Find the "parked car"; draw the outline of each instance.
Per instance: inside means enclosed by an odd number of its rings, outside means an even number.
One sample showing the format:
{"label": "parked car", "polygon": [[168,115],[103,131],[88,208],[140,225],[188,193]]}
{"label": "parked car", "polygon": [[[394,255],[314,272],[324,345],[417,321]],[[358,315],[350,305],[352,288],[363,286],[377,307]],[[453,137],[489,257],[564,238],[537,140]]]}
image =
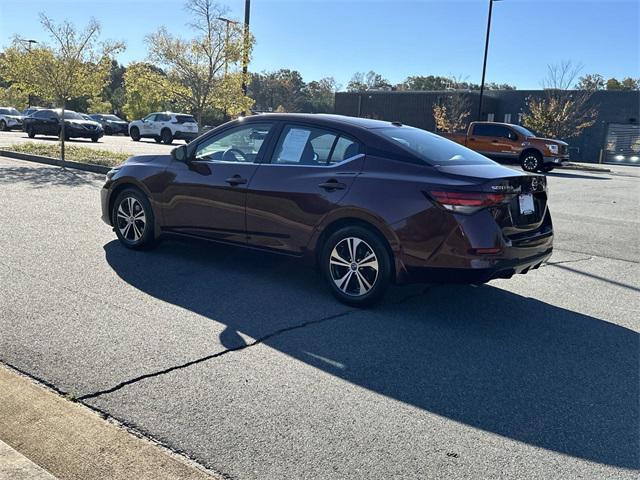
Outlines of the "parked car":
{"label": "parked car", "polygon": [[328,287],[341,301],[353,305],[365,305],[379,299],[389,284],[419,281],[484,282],[536,269],[552,255],[553,229],[547,202],[546,179],[543,175],[518,173],[458,144],[431,133],[396,123],[334,115],[292,114],[265,114],[231,121],[172,151],[171,155],[135,156],[109,172],[101,193],[102,217],[126,248],[138,249],[152,246],[162,234],[175,234],[202,238],[301,257],[318,266]]}
{"label": "parked car", "polygon": [[198,125],[196,120],[192,115],[167,112],[157,112],[151,114],[140,120],[130,122],[129,127],[129,135],[134,141],[138,141],[142,138],[154,138],[156,142],[160,143],[171,144],[174,139],[182,139],[188,142],[198,136]]}
{"label": "parked car", "polygon": [[23,117],[21,113],[16,109],[12,107],[0,107],[0,131],[5,131],[13,129],[22,129]]}
{"label": "parked car", "polygon": [[25,117],[29,116],[35,112],[39,110],[43,110],[47,108],[41,107],[28,107],[21,112],[22,116]]}
{"label": "parked car", "polygon": [[110,135],[121,134],[128,135],[128,122],[112,114],[90,114],[91,119],[101,124],[102,127],[106,135]]}
{"label": "parked car", "polygon": [[534,172],[538,171],[549,172],[555,167],[565,164],[569,160],[568,143],[553,139],[540,138],[522,126],[512,124],[493,122],[472,122],[466,133],[456,134],[441,134],[445,137],[492,158],[498,159],[517,160],[525,171]]}
{"label": "parked car", "polygon": [[[35,112],[24,120],[24,129],[30,139],[38,135],[60,136],[60,121],[61,109],[44,109]],[[93,142],[97,142],[104,134],[103,130],[99,123],[91,120],[84,119],[81,114],[66,109],[64,114],[65,126],[65,138],[90,138]]]}

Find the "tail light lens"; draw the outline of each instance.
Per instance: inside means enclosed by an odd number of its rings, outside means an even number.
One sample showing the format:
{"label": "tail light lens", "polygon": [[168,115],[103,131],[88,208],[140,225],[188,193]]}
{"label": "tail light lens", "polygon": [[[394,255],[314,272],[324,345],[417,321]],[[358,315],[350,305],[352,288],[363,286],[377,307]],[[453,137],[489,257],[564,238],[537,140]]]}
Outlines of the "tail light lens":
{"label": "tail light lens", "polygon": [[508,194],[475,192],[461,192],[439,191],[429,191],[429,196],[442,207],[450,211],[469,214],[484,208],[501,204],[507,200]]}

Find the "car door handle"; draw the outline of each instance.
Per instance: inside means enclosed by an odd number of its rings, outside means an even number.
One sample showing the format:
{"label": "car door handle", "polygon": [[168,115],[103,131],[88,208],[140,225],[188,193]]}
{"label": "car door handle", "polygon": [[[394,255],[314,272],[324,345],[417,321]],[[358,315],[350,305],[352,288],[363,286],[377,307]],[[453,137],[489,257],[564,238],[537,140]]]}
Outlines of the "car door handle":
{"label": "car door handle", "polygon": [[346,184],[339,182],[335,179],[331,179],[327,181],[319,184],[318,187],[326,190],[329,191],[345,189],[346,188]]}
{"label": "car door handle", "polygon": [[234,186],[247,183],[247,179],[243,178],[239,175],[235,175],[227,179],[224,181],[230,184],[230,185]]}

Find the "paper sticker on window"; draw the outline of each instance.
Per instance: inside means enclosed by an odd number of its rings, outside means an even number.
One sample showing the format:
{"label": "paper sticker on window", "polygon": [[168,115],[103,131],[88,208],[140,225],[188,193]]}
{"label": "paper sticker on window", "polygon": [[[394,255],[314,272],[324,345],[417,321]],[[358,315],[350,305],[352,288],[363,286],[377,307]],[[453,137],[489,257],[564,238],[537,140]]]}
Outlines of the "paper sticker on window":
{"label": "paper sticker on window", "polygon": [[299,163],[311,132],[309,130],[292,128],[289,131],[283,142],[280,155],[278,157],[278,162],[295,163]]}

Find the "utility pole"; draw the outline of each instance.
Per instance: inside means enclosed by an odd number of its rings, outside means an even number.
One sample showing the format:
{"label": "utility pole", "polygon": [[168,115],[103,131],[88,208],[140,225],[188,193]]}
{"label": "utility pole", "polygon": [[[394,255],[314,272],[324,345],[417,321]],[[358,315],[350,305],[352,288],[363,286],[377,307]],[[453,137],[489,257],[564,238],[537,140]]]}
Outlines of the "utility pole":
{"label": "utility pole", "polygon": [[247,92],[247,79],[249,56],[250,35],[250,31],[249,27],[250,23],[250,0],[245,0],[244,31],[243,59],[242,76],[242,91],[245,96]]}
{"label": "utility pole", "polygon": [[482,120],[482,107],[484,90],[486,69],[487,60],[489,43],[491,23],[493,2],[501,0],[489,0],[489,6],[488,21],[487,25],[485,46],[482,76],[479,103],[477,120],[480,121]]}

